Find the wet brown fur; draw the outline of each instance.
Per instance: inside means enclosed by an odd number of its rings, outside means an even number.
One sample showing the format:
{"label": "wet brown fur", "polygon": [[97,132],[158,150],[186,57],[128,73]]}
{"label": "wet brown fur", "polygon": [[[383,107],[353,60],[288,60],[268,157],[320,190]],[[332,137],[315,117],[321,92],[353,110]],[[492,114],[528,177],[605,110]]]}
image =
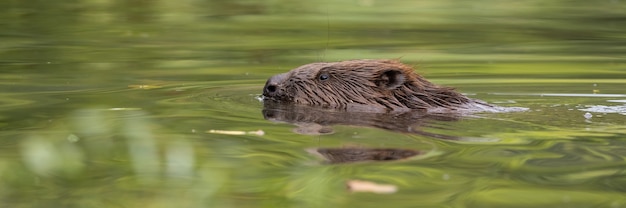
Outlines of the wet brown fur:
{"label": "wet brown fur", "polygon": [[490,106],[482,101],[471,99],[457,92],[452,88],[435,85],[414,72],[413,68],[394,60],[351,60],[347,61],[324,63],[313,63],[301,66],[286,73],[273,76],[268,80],[264,89],[264,99],[284,103],[289,103],[355,111],[378,112],[398,111],[443,109],[448,110],[466,110],[476,104]]}

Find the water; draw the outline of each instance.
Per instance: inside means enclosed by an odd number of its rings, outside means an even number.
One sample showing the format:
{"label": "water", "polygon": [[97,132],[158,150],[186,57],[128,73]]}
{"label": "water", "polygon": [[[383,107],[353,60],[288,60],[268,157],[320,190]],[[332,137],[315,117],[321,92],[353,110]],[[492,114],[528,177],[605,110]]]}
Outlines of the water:
{"label": "water", "polygon": [[[326,1],[304,2],[272,1],[27,1],[0,1],[0,97],[0,203],[5,207],[378,207],[382,205],[397,207],[626,207],[626,124],[625,5],[624,1],[537,1],[511,2],[486,0],[468,2],[446,1]],[[526,107],[528,112],[487,113],[449,120],[430,118],[396,120],[393,129],[376,120],[385,118],[354,115],[363,123],[346,123],[326,119],[327,125],[268,118],[258,97],[266,78],[310,62],[389,57],[414,66],[432,82],[454,87],[474,98],[509,107]],[[361,155],[361,162],[337,162],[342,154]],[[359,181],[376,183],[372,188],[361,188]]]}

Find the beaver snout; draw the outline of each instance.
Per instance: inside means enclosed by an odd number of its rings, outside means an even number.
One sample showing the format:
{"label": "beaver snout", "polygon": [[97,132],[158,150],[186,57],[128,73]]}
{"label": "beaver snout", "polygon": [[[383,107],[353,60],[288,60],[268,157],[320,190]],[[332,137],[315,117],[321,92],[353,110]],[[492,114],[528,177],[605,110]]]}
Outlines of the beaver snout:
{"label": "beaver snout", "polygon": [[271,77],[268,79],[266,83],[263,91],[263,95],[267,98],[272,97],[276,97],[280,95],[283,91],[283,84],[287,76],[287,74],[283,73],[284,74],[279,74]]}

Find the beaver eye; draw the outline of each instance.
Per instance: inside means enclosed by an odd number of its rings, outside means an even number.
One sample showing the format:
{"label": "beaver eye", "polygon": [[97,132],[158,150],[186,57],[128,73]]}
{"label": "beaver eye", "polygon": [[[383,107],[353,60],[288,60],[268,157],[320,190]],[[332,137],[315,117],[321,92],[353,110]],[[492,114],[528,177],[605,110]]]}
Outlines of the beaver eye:
{"label": "beaver eye", "polygon": [[323,73],[319,76],[319,80],[322,81],[329,79],[329,75],[327,73]]}

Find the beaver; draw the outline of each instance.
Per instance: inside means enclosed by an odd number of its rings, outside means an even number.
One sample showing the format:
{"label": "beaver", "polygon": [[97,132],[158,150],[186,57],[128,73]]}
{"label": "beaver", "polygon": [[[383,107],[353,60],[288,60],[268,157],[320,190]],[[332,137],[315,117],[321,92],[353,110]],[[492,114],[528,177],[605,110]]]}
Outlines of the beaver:
{"label": "beaver", "polygon": [[396,60],[379,60],[364,59],[335,62],[325,62],[306,64],[285,73],[273,76],[267,80],[263,90],[263,101],[269,101],[334,109],[362,112],[405,112],[415,110],[426,112],[476,112],[493,110],[494,106],[480,100],[470,98],[458,92],[453,88],[436,85],[415,72],[413,68]]}

